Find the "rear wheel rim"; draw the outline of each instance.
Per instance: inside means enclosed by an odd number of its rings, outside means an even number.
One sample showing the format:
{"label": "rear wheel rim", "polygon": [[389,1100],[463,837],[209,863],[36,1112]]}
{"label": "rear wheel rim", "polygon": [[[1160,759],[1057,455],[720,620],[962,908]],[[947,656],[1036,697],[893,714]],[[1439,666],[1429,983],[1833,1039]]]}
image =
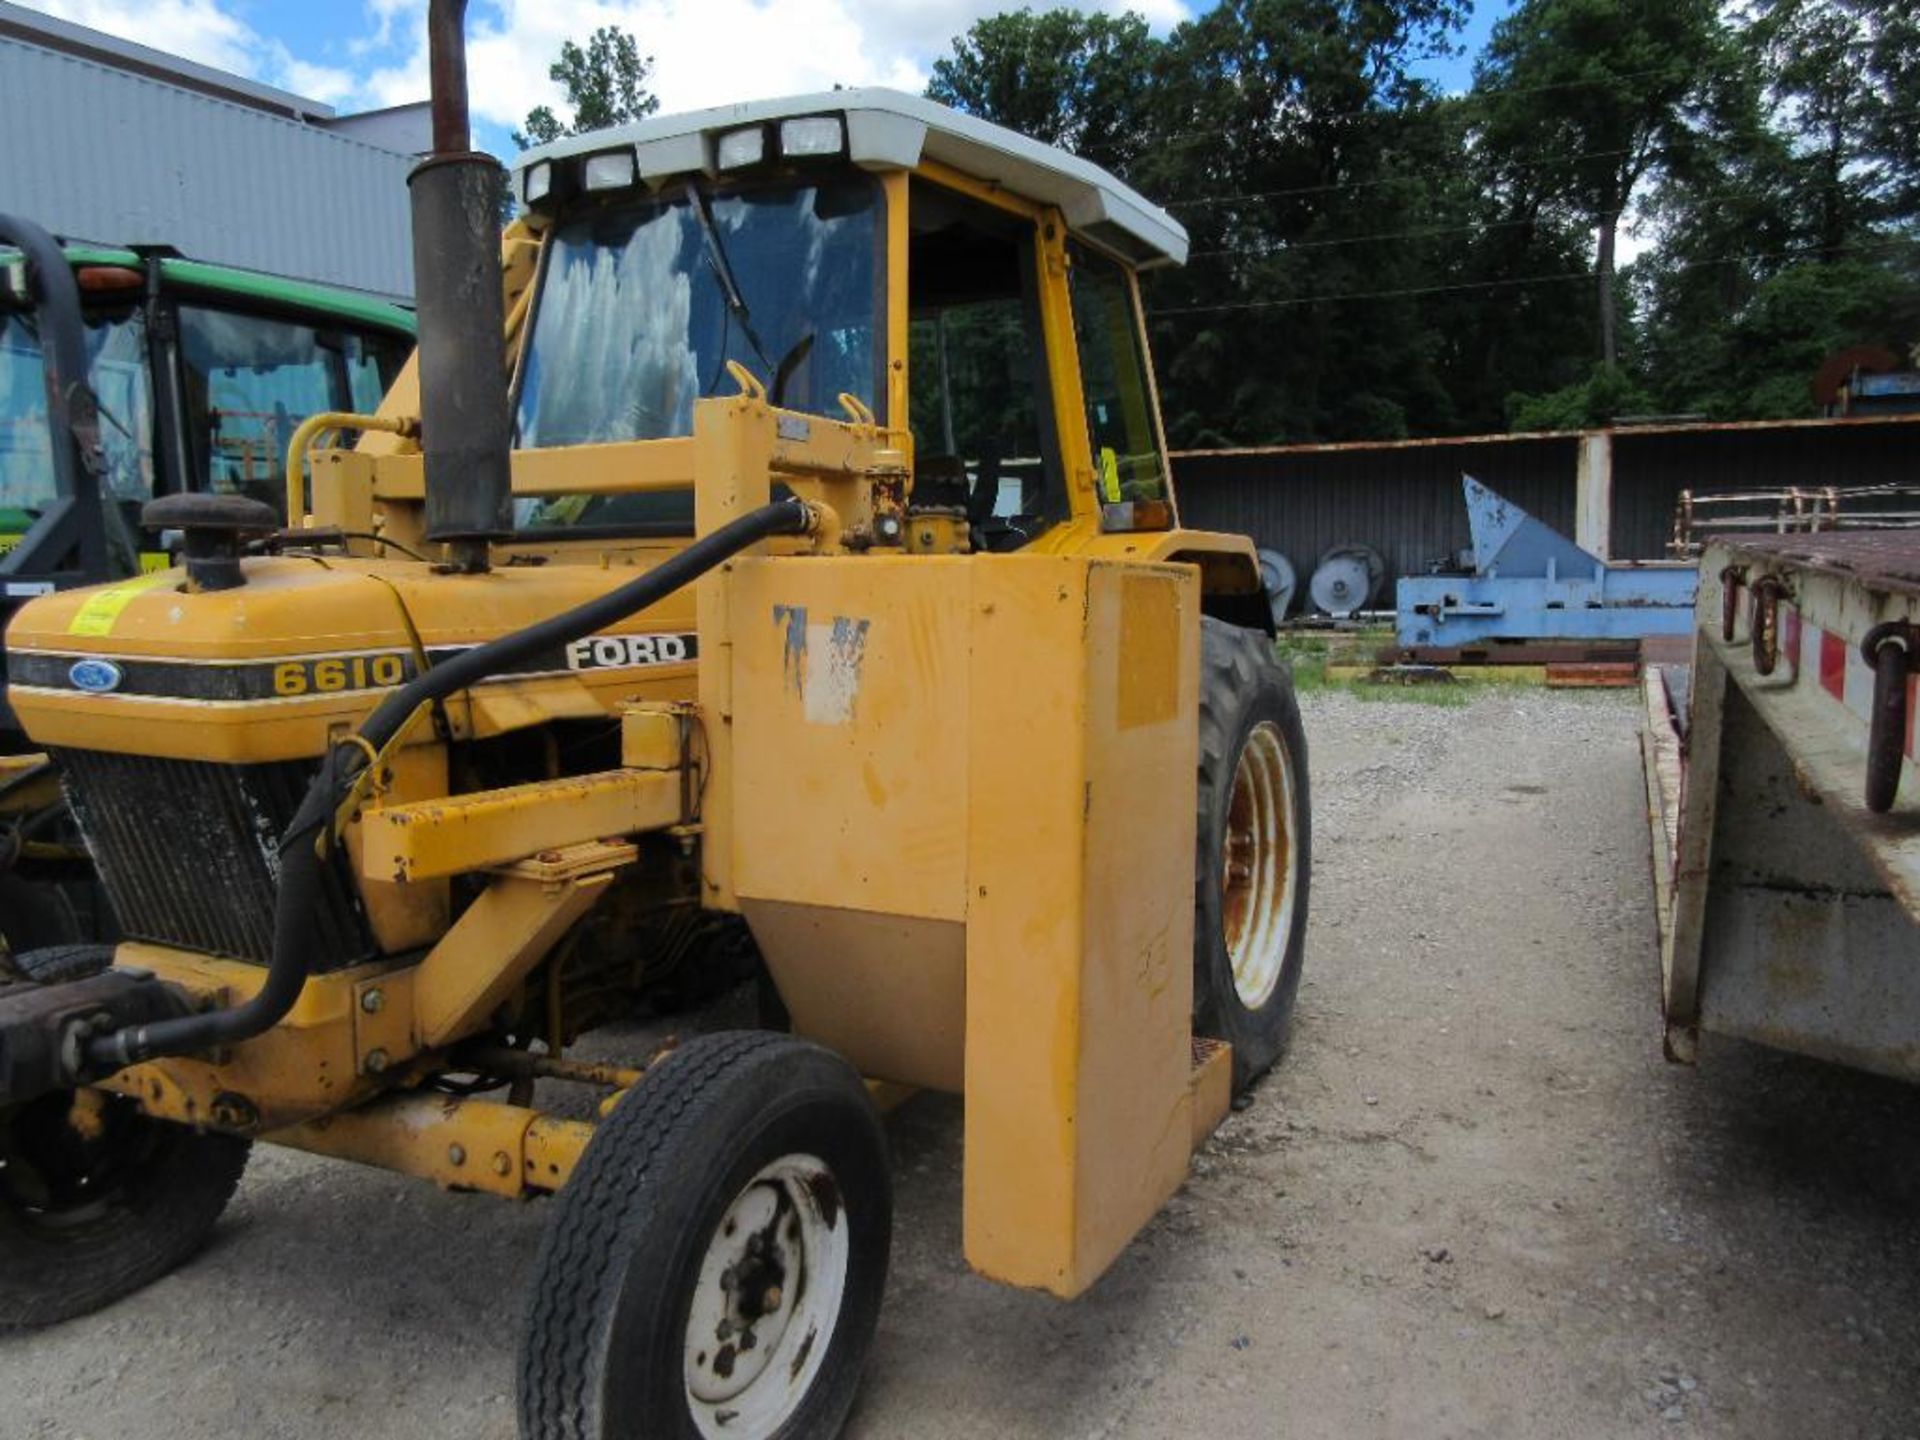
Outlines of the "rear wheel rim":
{"label": "rear wheel rim", "polygon": [[774,1434],[797,1412],[817,1379],[833,1339],[847,1285],[851,1249],[848,1220],[840,1188],[828,1165],[813,1155],[795,1153],[764,1166],[735,1197],[709,1237],[690,1306],[684,1346],[684,1378],[688,1406],[698,1432],[708,1440],[753,1440]]}
{"label": "rear wheel rim", "polygon": [[1235,769],[1223,837],[1221,920],[1236,993],[1243,1007],[1256,1011],[1272,997],[1279,983],[1291,937],[1297,889],[1294,836],[1294,794],[1290,754],[1278,723],[1265,719],[1254,726],[1243,745]]}

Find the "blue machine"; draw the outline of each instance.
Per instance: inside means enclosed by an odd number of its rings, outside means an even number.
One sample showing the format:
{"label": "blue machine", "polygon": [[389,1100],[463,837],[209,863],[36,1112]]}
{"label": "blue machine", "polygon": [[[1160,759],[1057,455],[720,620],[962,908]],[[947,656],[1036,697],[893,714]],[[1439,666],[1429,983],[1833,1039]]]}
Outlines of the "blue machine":
{"label": "blue machine", "polygon": [[1400,578],[1397,589],[1397,641],[1405,647],[1454,647],[1495,640],[1604,640],[1691,633],[1698,567],[1668,562],[1609,563],[1588,552],[1471,477],[1462,476],[1472,538],[1471,573]]}

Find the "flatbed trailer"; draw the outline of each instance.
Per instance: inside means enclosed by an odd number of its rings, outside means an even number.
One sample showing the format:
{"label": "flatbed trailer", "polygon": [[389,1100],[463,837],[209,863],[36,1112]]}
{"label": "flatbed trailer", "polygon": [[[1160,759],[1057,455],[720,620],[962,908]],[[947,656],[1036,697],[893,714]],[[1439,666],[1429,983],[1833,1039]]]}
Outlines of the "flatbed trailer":
{"label": "flatbed trailer", "polygon": [[1702,555],[1691,672],[1648,667],[1644,681],[1647,715],[1643,744],[1659,927],[1665,1046],[1669,1059],[1693,1062],[1702,1032],[1737,1037],[1901,1078],[1920,1079],[1920,782],[1915,773],[1916,671],[1911,652],[1920,635],[1920,534],[1891,531],[1716,537]]}

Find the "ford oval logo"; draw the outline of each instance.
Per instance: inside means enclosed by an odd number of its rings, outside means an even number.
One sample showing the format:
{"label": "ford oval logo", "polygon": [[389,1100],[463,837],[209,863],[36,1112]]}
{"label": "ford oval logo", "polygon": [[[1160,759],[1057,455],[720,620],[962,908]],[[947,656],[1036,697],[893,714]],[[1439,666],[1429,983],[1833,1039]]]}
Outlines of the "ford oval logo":
{"label": "ford oval logo", "polygon": [[69,679],[77,689],[95,693],[113,692],[120,684],[124,675],[119,666],[109,661],[98,659],[83,659],[73,664],[69,671]]}

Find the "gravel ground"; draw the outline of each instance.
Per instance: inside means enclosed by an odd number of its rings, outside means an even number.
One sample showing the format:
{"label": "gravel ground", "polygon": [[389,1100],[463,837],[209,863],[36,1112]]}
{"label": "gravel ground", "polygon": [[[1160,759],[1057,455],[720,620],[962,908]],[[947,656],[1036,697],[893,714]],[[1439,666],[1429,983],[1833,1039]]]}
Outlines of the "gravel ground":
{"label": "gravel ground", "polygon": [[[1488,693],[1463,709],[1318,692],[1306,698],[1317,818],[1312,930],[1294,1051],[1198,1158],[1191,1183],[1087,1297],[1066,1305],[974,1279],[959,1261],[959,1109],[923,1096],[890,1120],[901,1185],[892,1283],[871,1370],[850,1433],[861,1440],[962,1437],[1909,1436],[1920,1433],[1920,1243],[1920,1091],[1728,1042],[1708,1043],[1699,1070],[1669,1068],[1659,1057],[1651,909],[1632,698],[1524,691]],[[272,1151],[260,1153],[212,1249],[177,1275],[87,1321],[0,1341],[0,1435],[10,1437],[510,1438],[515,1325],[544,1208],[441,1193],[407,1180]]]}

